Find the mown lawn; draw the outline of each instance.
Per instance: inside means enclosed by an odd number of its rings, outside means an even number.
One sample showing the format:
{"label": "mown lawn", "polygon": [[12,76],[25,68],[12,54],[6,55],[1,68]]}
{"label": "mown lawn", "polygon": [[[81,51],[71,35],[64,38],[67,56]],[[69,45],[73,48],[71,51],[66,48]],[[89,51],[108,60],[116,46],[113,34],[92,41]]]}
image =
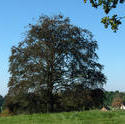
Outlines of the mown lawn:
{"label": "mown lawn", "polygon": [[0,117],[0,124],[125,124],[125,111],[118,111],[110,112],[112,111],[107,112],[95,111],[96,110],[92,111],[76,112],[66,112],[62,113],[44,114],[40,114],[26,115],[22,115],[6,117]]}

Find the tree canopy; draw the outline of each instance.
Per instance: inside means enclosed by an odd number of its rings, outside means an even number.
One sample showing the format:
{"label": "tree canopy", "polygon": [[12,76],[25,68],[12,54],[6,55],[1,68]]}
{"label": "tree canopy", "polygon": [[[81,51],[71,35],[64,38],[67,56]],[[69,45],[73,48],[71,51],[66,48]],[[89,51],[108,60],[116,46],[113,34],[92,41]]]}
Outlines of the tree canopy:
{"label": "tree canopy", "polygon": [[[14,108],[10,105],[16,105],[16,110],[21,104],[24,108],[22,109],[26,110],[26,105],[30,105],[26,103],[27,99],[29,99],[31,104],[36,108],[35,102],[37,98],[37,104],[41,105],[41,109],[39,108],[36,110],[41,110],[43,104],[47,112],[51,112],[55,111],[55,106],[59,103],[58,99],[64,91],[66,91],[80,84],[84,89],[89,89],[102,88],[106,82],[106,78],[102,72],[103,66],[98,63],[98,57],[96,53],[96,49],[98,48],[97,41],[93,37],[92,33],[85,29],[72,25],[69,18],[65,18],[61,15],[51,17],[45,16],[41,16],[36,24],[30,24],[29,29],[26,33],[25,39],[16,46],[13,46],[11,50],[11,55],[9,59],[10,64],[9,69],[10,75],[10,79],[8,85],[9,88],[8,97],[9,98],[7,103],[10,108]],[[16,104],[20,101],[20,104]]]}
{"label": "tree canopy", "polygon": [[[118,8],[119,4],[124,4],[125,0],[90,0],[90,4],[93,5],[91,6],[95,8],[102,7],[105,13],[108,14],[109,14],[110,11],[115,8]],[[125,18],[125,16],[119,17],[117,14],[117,13],[113,15],[112,16],[112,17],[107,16],[102,18],[101,23],[103,23],[106,29],[107,27],[108,29],[109,24],[110,25],[112,30],[115,32],[118,30],[118,26],[122,23],[121,20]],[[88,0],[84,0],[84,3],[88,2],[86,1]]]}

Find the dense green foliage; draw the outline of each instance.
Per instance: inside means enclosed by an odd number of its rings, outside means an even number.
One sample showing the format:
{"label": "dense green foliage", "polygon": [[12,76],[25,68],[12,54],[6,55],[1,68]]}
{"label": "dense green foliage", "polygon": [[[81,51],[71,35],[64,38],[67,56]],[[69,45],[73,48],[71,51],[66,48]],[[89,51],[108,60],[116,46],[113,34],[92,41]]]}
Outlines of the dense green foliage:
{"label": "dense green foliage", "polygon": [[[70,111],[74,111],[79,110],[77,111],[92,109],[98,108],[100,109],[103,105],[105,98],[103,90],[99,89],[93,89],[95,90],[88,89],[84,89],[80,86],[77,86],[77,87],[70,89],[64,90],[66,91],[61,92],[54,97],[56,99],[54,99],[56,103],[54,105],[54,112]],[[23,113],[23,114],[40,113],[42,112],[45,113],[50,111],[47,111],[47,107],[45,103],[43,102],[46,100],[45,97],[42,97],[38,95],[31,93],[23,95],[21,95],[21,94],[14,97],[12,97],[8,96],[5,101],[5,107],[9,108],[10,112],[10,113],[14,114],[18,114]]]}
{"label": "dense green foliage", "polygon": [[0,94],[0,113],[2,111],[2,107],[4,100],[4,99]]}
{"label": "dense green foliage", "polygon": [[110,112],[112,111],[107,112],[95,111],[86,111],[82,112],[73,112],[63,113],[47,114],[39,114],[27,115],[23,115],[7,117],[0,117],[0,124],[124,124],[125,122],[125,111],[118,111]]}
{"label": "dense green foliage", "polygon": [[[97,8],[101,6],[104,10],[105,13],[108,14],[109,14],[110,11],[115,8],[118,8],[119,4],[124,4],[125,2],[125,0],[91,0],[89,1],[92,6],[92,7]],[[118,30],[118,27],[121,23],[121,19],[125,18],[125,16],[121,17],[120,17],[116,14],[115,14],[111,17],[107,16],[103,18],[102,17],[101,23],[103,23],[106,29],[107,27],[108,29],[109,24],[110,25],[112,30],[115,32]],[[84,0],[85,4],[87,1],[88,0]]]}
{"label": "dense green foliage", "polygon": [[[125,92],[119,92],[119,91],[105,91],[105,100],[104,100],[104,104],[105,106],[112,106],[112,104],[115,104],[113,102],[115,102],[115,99],[119,99],[121,101],[122,104],[125,104]],[[121,100],[120,99],[121,99]],[[116,100],[117,101],[117,100]]]}
{"label": "dense green foliage", "polygon": [[[97,47],[98,49],[97,41],[94,40],[92,33],[85,29],[75,26],[71,24],[69,18],[65,18],[60,15],[52,17],[41,16],[36,24],[30,24],[29,29],[26,34],[24,41],[20,42],[18,46],[13,46],[11,51],[11,55],[9,60],[10,64],[9,70],[10,74],[9,87],[9,91],[6,100],[6,105],[12,113],[33,113],[44,112],[67,111],[80,110],[84,108],[87,109],[94,107],[100,106],[103,102],[104,94],[102,88],[104,83],[106,82],[106,78],[102,72],[103,66],[97,62],[98,58],[96,51]],[[100,100],[96,97],[99,96]]]}
{"label": "dense green foliage", "polygon": [[0,106],[2,106],[4,99],[0,94]]}

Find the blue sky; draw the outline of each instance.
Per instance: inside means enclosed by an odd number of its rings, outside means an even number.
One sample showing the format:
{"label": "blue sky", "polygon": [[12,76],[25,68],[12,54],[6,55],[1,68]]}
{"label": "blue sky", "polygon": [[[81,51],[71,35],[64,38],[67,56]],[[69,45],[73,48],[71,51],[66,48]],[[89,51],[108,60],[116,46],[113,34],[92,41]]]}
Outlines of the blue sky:
{"label": "blue sky", "polygon": [[[124,77],[125,71],[125,65],[124,67],[125,61],[125,40],[124,36],[125,30],[125,20],[117,33],[113,33],[110,29],[104,29],[104,26],[100,23],[100,19],[105,15],[103,11],[104,10],[91,8],[92,7],[86,4],[85,3],[84,5],[82,0],[1,0],[0,7],[0,77],[0,94],[4,96],[7,92],[7,84],[9,79],[9,75],[8,71],[9,65],[8,59],[11,54],[10,50],[12,46],[17,44],[19,41],[23,40],[23,34],[26,30],[26,26],[30,23],[32,23],[36,21],[41,14],[50,15],[50,16],[55,15],[61,13],[65,16],[66,16],[70,17],[71,21],[72,24],[85,28],[92,32],[94,34],[94,38],[98,41],[99,49],[97,52],[99,57],[99,62],[104,65],[104,72],[107,77],[107,84],[103,87],[107,90],[116,90],[125,91],[125,75]],[[112,14],[116,12],[122,15],[124,14],[124,10],[123,6],[120,6],[119,8],[112,11],[111,14]]]}

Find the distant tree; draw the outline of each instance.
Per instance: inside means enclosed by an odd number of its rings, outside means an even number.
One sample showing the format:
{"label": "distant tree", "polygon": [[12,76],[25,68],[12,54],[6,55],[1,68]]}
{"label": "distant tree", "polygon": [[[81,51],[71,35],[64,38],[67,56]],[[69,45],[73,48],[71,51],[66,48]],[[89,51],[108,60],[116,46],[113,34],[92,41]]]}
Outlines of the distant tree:
{"label": "distant tree", "polygon": [[113,101],[112,102],[112,106],[118,108],[120,108],[121,104],[123,104],[123,99],[119,97],[114,97]]}
{"label": "distant tree", "polygon": [[[90,5],[91,3],[92,7],[97,8],[102,7],[105,13],[108,14],[109,14],[109,12],[116,8],[118,8],[118,7],[120,4],[124,4],[125,2],[125,0],[90,0]],[[107,16],[103,18],[102,17],[101,23],[103,23],[106,29],[107,27],[108,29],[109,24],[110,25],[112,30],[115,32],[118,30],[118,26],[121,24],[121,20],[124,19],[125,19],[125,18],[124,14],[122,17],[120,17],[116,14],[112,15],[112,17]],[[88,0],[84,0],[85,4],[87,1]]]}
{"label": "distant tree", "polygon": [[[105,96],[104,105],[107,106],[112,106],[112,102],[114,104],[113,102],[117,100],[114,99],[121,99],[123,104],[125,103],[125,92],[115,91],[106,91],[104,92]],[[121,103],[120,101],[120,103],[119,106]]]}
{"label": "distant tree", "polygon": [[65,18],[60,15],[52,17],[45,16],[41,16],[36,24],[30,24],[29,29],[24,40],[25,41],[20,42],[18,46],[13,46],[11,51],[11,55],[9,59],[10,64],[9,71],[11,76],[8,84],[9,90],[8,97],[16,98],[15,101],[22,100],[16,96],[21,96],[22,93],[25,97],[26,94],[35,94],[41,97],[41,101],[45,104],[48,112],[54,112],[54,107],[56,103],[56,97],[59,92],[66,89],[71,87],[76,81],[84,87],[93,88],[102,87],[105,82],[106,84],[106,79],[104,75],[101,71],[102,71],[103,67],[102,65],[98,63],[98,57],[96,53],[96,50],[98,46],[96,41],[93,38],[92,33],[85,29],[80,28],[76,26],[70,24],[69,18]]}
{"label": "distant tree", "polygon": [[107,106],[112,106],[112,102],[115,96],[115,92],[111,91],[105,91],[105,96],[104,105]]}

